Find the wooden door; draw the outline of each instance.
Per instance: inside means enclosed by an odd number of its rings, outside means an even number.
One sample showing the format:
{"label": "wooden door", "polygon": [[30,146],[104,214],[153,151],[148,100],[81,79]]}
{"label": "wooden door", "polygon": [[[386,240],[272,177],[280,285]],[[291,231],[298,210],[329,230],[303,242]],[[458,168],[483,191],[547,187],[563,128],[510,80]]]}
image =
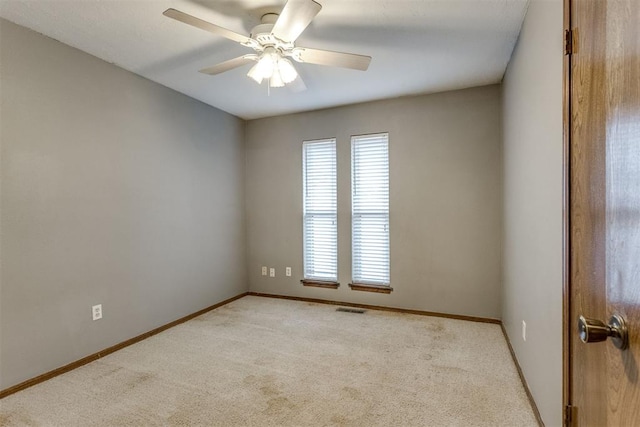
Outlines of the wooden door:
{"label": "wooden door", "polygon": [[[573,33],[573,52],[570,57],[570,80],[569,197],[570,215],[569,356],[569,402],[574,408],[572,426],[640,426],[640,0],[570,0],[570,23]],[[625,350],[618,349],[609,341],[584,344],[576,333],[578,315],[607,321],[614,314],[619,314],[626,320],[629,331],[629,347]]]}

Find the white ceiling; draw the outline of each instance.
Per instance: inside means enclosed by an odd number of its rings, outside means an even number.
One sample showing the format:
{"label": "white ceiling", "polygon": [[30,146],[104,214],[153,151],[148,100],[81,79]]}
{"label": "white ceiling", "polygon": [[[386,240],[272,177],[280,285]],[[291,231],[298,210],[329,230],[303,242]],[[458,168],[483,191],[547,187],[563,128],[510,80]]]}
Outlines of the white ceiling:
{"label": "white ceiling", "polygon": [[165,17],[161,12],[171,7],[246,35],[265,12],[279,12],[287,0],[0,0],[0,17],[29,28],[244,119],[250,119],[394,97],[435,92],[496,83],[501,81],[519,33],[528,0],[317,0],[323,8],[295,44],[301,46],[362,54],[374,57],[366,72],[308,64],[295,64],[308,88],[306,92],[295,93],[286,88],[267,90],[265,85],[260,86],[245,76],[250,65],[215,76],[200,74],[197,70],[253,51],[234,42]]}

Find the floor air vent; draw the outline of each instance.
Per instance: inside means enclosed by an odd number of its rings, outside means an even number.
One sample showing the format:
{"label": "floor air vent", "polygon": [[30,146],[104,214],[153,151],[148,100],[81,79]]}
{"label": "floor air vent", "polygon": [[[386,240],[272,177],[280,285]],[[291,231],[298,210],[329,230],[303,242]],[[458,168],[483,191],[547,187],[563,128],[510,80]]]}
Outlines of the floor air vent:
{"label": "floor air vent", "polygon": [[361,314],[365,313],[366,310],[363,309],[353,308],[340,307],[336,309],[336,311],[341,312],[354,313]]}

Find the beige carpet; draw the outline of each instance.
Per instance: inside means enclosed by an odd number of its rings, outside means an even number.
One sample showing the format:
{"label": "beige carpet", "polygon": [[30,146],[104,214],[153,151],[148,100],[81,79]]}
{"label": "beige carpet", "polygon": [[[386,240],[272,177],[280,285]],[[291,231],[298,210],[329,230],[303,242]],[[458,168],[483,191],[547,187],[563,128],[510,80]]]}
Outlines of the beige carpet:
{"label": "beige carpet", "polygon": [[0,426],[145,426],[150,425],[281,426],[538,426],[498,325],[368,310],[365,314],[337,312],[335,306],[249,296],[73,371],[1,400]]}

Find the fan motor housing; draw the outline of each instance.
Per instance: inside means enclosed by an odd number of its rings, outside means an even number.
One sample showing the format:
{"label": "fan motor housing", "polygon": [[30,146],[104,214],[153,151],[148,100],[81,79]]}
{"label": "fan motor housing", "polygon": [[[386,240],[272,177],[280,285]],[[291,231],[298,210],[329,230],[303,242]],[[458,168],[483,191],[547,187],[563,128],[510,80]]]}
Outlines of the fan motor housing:
{"label": "fan motor housing", "polygon": [[275,39],[276,38],[270,34],[275,24],[268,24],[263,23],[258,25],[253,28],[251,32],[250,37],[258,41],[263,44],[265,44],[262,40],[267,41],[271,38]]}
{"label": "fan motor housing", "polygon": [[279,16],[277,13],[267,13],[261,17],[261,23],[256,26],[251,30],[250,37],[260,43],[263,47],[272,46],[284,50],[292,49],[293,45],[292,43],[287,43],[279,39],[272,34],[271,33],[276,22]]}

